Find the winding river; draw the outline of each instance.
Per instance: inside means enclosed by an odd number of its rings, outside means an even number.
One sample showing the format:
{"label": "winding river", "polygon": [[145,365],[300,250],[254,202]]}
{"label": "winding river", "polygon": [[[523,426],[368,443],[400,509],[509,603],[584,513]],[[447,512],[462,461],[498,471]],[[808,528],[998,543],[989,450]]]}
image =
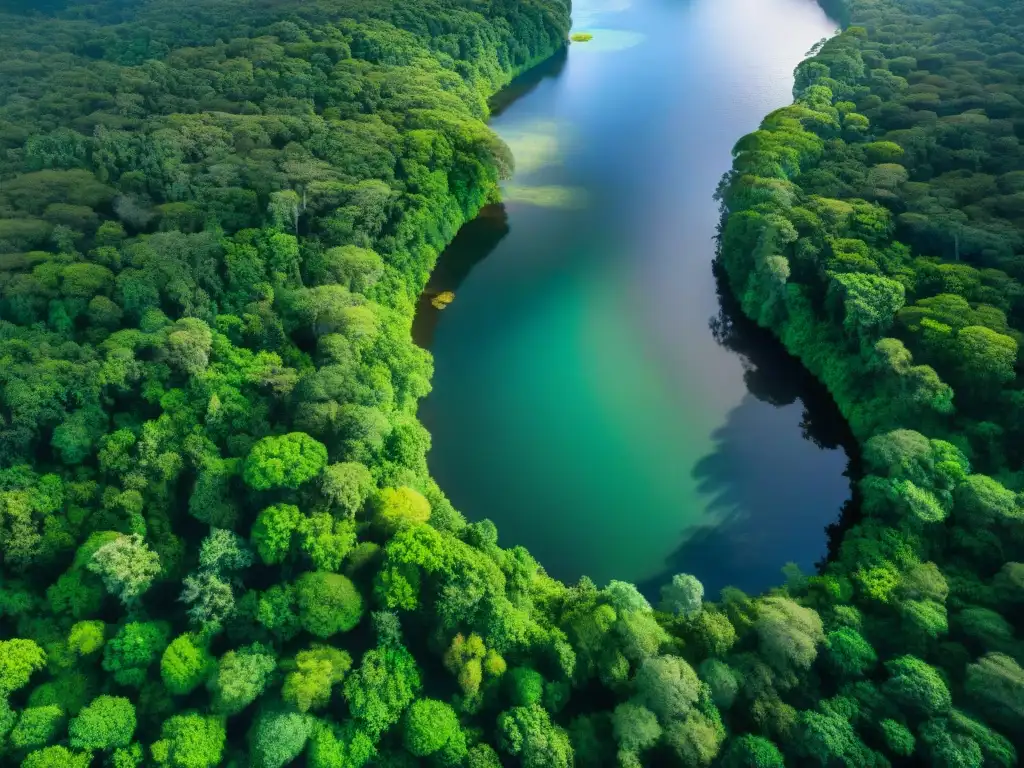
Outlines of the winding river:
{"label": "winding river", "polygon": [[[472,520],[489,518],[497,524],[503,546],[523,545],[558,579],[631,580],[650,596],[676,572],[693,573],[704,582],[710,599],[727,583],[754,593],[782,581],[781,567],[792,560],[808,573],[826,552],[826,532],[851,494],[846,429],[829,396],[772,339],[743,320],[718,290],[712,268],[718,208],[711,195],[731,160],[730,147],[770,111],[791,101],[792,70],[812,46],[836,27],[812,0],[575,0],[573,30],[594,35],[510,86],[496,102],[491,124],[516,155],[516,174],[504,187],[505,204],[489,207],[463,229],[441,259],[419,307],[413,335],[435,356],[434,390],[421,406],[421,418],[434,437],[429,467],[454,504]],[[431,303],[443,291],[454,291],[454,301],[441,311]]]}

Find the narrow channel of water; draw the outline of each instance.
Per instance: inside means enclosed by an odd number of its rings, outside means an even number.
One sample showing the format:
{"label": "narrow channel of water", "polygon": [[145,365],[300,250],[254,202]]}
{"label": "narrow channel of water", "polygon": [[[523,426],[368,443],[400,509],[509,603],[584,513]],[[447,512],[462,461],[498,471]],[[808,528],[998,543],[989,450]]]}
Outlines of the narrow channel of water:
{"label": "narrow channel of water", "polygon": [[[495,109],[491,125],[513,149],[518,169],[505,188],[505,200],[465,226],[439,263],[418,311],[414,335],[435,356],[434,390],[421,406],[421,417],[434,438],[429,468],[455,505],[471,519],[492,518],[505,545],[525,545],[553,576],[571,582],[586,573],[600,585],[611,579],[633,581],[651,595],[677,571],[696,574],[712,596],[727,583],[755,592],[781,581],[780,568],[791,560],[809,572],[826,551],[826,530],[850,495],[845,425],[826,393],[770,337],[743,321],[718,294],[711,266],[718,209],[711,195],[731,160],[730,147],[768,112],[791,101],[792,71],[808,49],[836,27],[812,0],[575,0],[575,29],[594,36],[511,86]],[[429,299],[449,289],[456,299],[441,312]]]}

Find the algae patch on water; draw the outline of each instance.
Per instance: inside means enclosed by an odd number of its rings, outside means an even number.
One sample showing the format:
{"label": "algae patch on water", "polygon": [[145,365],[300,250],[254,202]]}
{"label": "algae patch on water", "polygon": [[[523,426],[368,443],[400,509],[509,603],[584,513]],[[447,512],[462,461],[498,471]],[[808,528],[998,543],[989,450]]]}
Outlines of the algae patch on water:
{"label": "algae patch on water", "polygon": [[430,300],[432,306],[439,310],[445,309],[455,298],[454,292],[450,291],[444,291],[439,293]]}
{"label": "algae patch on water", "polygon": [[503,198],[508,201],[549,208],[576,209],[585,207],[587,202],[584,190],[572,187],[556,185],[536,186],[508,185],[503,188]]}
{"label": "algae patch on water", "polygon": [[605,29],[594,28],[584,32],[575,33],[571,39],[575,39],[577,35],[587,35],[590,41],[583,50],[589,51],[608,52],[619,51],[634,47],[644,41],[646,37],[643,33],[627,30]]}
{"label": "algae patch on water", "polygon": [[503,132],[502,138],[511,151],[514,158],[516,174],[527,174],[558,162],[559,156],[561,126],[556,121],[537,121],[526,125],[519,129]]}
{"label": "algae patch on water", "polygon": [[570,35],[571,41],[579,43],[588,42],[593,39],[593,35],[591,33],[581,32]]}

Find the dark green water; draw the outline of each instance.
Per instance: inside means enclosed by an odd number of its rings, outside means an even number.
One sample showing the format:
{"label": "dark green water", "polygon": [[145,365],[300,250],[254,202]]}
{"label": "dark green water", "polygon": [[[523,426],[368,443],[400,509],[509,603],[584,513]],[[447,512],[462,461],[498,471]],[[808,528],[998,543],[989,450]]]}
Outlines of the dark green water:
{"label": "dark green water", "polygon": [[[441,486],[469,519],[489,518],[497,524],[503,546],[524,544],[553,576],[571,582],[586,573],[601,585],[612,578],[635,582],[651,594],[676,571],[696,574],[712,596],[727,583],[755,592],[782,580],[778,569],[792,560],[808,571],[826,553],[826,529],[850,495],[845,427],[829,398],[773,340],[741,321],[718,295],[711,268],[718,208],[711,196],[730,161],[730,147],[768,112],[791,101],[792,71],[808,49],[835,27],[812,0],[576,0],[574,29],[595,35],[503,93],[491,123],[517,156],[517,174],[505,187],[506,204],[492,207],[467,226],[442,257],[418,313],[414,335],[435,356],[434,390],[421,407],[421,418],[434,437],[429,466]],[[439,313],[427,300],[443,289],[455,291],[455,302]]]}

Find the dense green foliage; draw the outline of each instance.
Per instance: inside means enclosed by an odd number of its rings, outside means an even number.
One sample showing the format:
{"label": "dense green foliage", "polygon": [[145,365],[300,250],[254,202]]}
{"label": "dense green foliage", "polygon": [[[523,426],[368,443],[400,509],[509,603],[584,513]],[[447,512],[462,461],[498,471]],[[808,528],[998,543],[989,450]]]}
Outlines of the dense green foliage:
{"label": "dense green foliage", "polygon": [[[311,764],[362,765],[379,749],[437,753],[457,764],[487,733],[463,728],[495,724],[479,697],[458,710],[436,698],[402,716],[424,690],[426,672],[403,643],[435,648],[438,693],[457,685],[439,661],[461,628],[529,658],[550,643],[548,621],[529,607],[535,579],[544,590],[559,590],[526,555],[498,551],[487,528],[468,527],[425,473],[428,437],[413,415],[429,385],[431,361],[408,337],[413,307],[441,248],[495,193],[512,157],[485,124],[488,98],[516,74],[566,45],[570,8],[558,0],[507,3],[418,0],[397,3],[216,0],[201,3],[74,1],[36,4],[0,16],[0,180],[0,756],[6,765],[138,765],[286,764],[308,747]],[[486,675],[496,684],[505,662],[490,649]],[[447,731],[423,736],[437,706]],[[431,520],[433,539],[411,530]]]}
{"label": "dense green foliage", "polygon": [[[946,3],[853,0],[847,8],[851,25],[796,69],[795,104],[772,113],[734,148],[734,164],[719,190],[723,208],[719,263],[746,313],[773,332],[828,386],[864,448],[863,518],[848,532],[824,574],[789,584],[788,593],[819,614],[825,631],[822,678],[797,681],[794,689],[817,706],[759,721],[753,731],[781,742],[800,734],[792,753],[821,765],[864,765],[908,759],[935,766],[1002,766],[1015,764],[1024,742],[1024,580],[1024,475],[1021,471],[1024,393],[1018,350],[1024,330],[1024,18],[1018,6],[986,0]],[[776,764],[753,756],[736,764]]]}
{"label": "dense green foliage", "polygon": [[207,0],[191,3],[70,0],[0,17],[0,549],[0,763],[37,768],[133,767],[440,765],[445,766],[885,766],[910,760],[938,766],[1013,766],[1024,728],[1021,616],[1024,588],[1017,356],[1024,297],[1019,272],[1024,116],[1024,17],[984,0],[953,7],[856,2],[843,10],[855,25],[797,69],[797,100],[737,145],[735,171],[723,183],[722,265],[746,310],[777,333],[833,391],[865,446],[864,515],[826,571],[753,598],[729,588],[712,604],[692,575],[675,576],[656,609],[629,583],[560,585],[522,548],[500,549],[492,523],[467,523],[428,476],[416,402],[429,390],[430,357],[409,341],[412,308],[441,247],[495,194],[512,158],[486,126],[487,98],[519,71],[566,45],[569,8],[559,0],[280,0]]}

